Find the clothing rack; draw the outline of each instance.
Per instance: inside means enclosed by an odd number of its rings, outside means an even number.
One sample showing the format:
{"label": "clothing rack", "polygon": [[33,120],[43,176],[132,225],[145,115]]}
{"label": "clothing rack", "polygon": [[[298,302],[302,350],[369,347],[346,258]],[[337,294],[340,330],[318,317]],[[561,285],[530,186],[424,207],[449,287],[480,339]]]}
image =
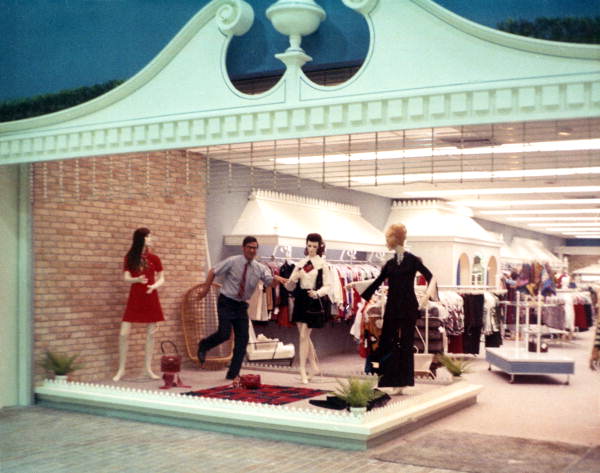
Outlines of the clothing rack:
{"label": "clothing rack", "polygon": [[506,289],[499,289],[496,285],[490,286],[492,285],[438,285],[438,289],[453,289],[463,291],[467,290],[480,291],[497,292],[502,291],[506,292]]}
{"label": "clothing rack", "polygon": [[[515,322],[515,346],[519,349],[520,337],[520,308],[525,306],[525,330],[529,335],[530,331],[530,309],[536,306],[537,310],[536,333],[537,353],[540,353],[541,340],[542,332],[541,327],[542,311],[542,307],[555,307],[556,304],[543,303],[543,297],[540,292],[537,295],[535,301],[527,298],[526,295],[524,299],[521,294],[517,293],[516,301],[500,301],[500,304],[516,307]],[[527,341],[526,339],[525,348],[527,352]]]}

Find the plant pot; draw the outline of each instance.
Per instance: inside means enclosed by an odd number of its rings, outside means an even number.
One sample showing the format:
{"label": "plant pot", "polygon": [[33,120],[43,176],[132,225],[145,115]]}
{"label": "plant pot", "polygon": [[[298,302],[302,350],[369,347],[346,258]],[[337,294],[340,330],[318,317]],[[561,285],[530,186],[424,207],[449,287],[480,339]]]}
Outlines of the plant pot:
{"label": "plant pot", "polygon": [[360,416],[364,415],[367,411],[367,407],[366,406],[358,407],[351,407],[353,406],[349,407],[350,413],[355,416]]}
{"label": "plant pot", "polygon": [[68,375],[55,375],[54,377],[54,381],[64,383],[68,382]]}

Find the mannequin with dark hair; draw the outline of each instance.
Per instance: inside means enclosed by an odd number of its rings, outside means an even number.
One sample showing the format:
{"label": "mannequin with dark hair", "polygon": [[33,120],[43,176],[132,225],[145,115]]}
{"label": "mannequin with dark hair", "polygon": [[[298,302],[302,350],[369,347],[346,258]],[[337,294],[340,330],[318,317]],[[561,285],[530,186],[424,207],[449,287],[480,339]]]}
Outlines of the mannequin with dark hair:
{"label": "mannequin with dark hair", "polygon": [[307,310],[313,300],[328,294],[331,282],[329,268],[322,257],[325,250],[325,244],[320,234],[316,233],[309,233],[306,238],[305,258],[299,261],[291,274],[288,282],[285,286],[289,291],[293,291],[294,299],[294,306],[291,320],[297,324],[299,332],[299,369],[302,383],[308,383],[309,379],[306,370],[306,361],[309,360],[313,375],[319,372],[318,362],[315,348],[310,337],[311,332],[313,328],[322,328],[323,321],[315,320],[314,316],[307,314]]}
{"label": "mannequin with dark hair", "polygon": [[124,281],[131,284],[127,305],[122,320],[119,338],[119,365],[117,373],[112,379],[117,382],[124,376],[128,347],[128,339],[132,323],[147,323],[145,355],[145,370],[147,375],[153,379],[160,379],[152,370],[152,358],[154,347],[154,335],[157,329],[157,322],[164,321],[164,317],[158,295],[157,290],[164,282],[163,268],[160,258],[151,251],[152,237],[148,228],[139,228],[134,231],[132,245],[125,257],[124,264]]}

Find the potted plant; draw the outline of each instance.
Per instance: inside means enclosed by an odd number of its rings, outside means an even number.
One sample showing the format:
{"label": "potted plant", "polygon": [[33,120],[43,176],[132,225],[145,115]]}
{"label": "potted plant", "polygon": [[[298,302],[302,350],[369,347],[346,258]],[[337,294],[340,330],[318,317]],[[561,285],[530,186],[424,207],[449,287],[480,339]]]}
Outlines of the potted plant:
{"label": "potted plant", "polygon": [[437,358],[439,363],[440,363],[455,377],[460,377],[464,373],[469,372],[469,365],[471,364],[471,360],[461,359],[448,356],[449,355],[441,354]]}
{"label": "potted plant", "polygon": [[52,352],[47,350],[45,354],[45,358],[42,360],[41,365],[46,371],[54,373],[54,380],[64,380],[66,381],[69,374],[84,366],[76,361],[79,356],[78,354],[70,356],[65,354]]}
{"label": "potted plant", "polygon": [[345,382],[337,380],[339,386],[333,393],[336,397],[346,402],[350,411],[354,413],[362,413],[366,412],[369,403],[385,393],[375,390],[376,379],[364,379],[351,377]]}

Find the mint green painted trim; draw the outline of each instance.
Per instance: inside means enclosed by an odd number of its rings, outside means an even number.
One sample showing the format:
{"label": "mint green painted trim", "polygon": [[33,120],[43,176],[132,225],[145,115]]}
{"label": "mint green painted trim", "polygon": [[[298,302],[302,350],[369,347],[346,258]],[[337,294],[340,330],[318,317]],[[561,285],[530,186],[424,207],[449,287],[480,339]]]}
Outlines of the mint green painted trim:
{"label": "mint green painted trim", "polygon": [[18,166],[5,166],[0,169],[0,258],[2,262],[0,266],[0,339],[0,378],[2,382],[0,386],[0,408],[7,406],[16,406],[18,401],[17,390],[17,367],[19,354],[17,337],[18,331],[18,305],[17,301],[18,273],[18,260],[17,256],[18,240],[18,193],[19,179]]}
{"label": "mint green painted trim", "polygon": [[29,177],[30,165],[24,164],[19,166],[18,239],[18,262],[17,311],[18,316],[17,325],[18,329],[17,336],[17,344],[18,362],[17,366],[18,400],[18,405],[24,406],[33,404],[33,332],[32,309],[32,231],[30,191],[30,182]]}

